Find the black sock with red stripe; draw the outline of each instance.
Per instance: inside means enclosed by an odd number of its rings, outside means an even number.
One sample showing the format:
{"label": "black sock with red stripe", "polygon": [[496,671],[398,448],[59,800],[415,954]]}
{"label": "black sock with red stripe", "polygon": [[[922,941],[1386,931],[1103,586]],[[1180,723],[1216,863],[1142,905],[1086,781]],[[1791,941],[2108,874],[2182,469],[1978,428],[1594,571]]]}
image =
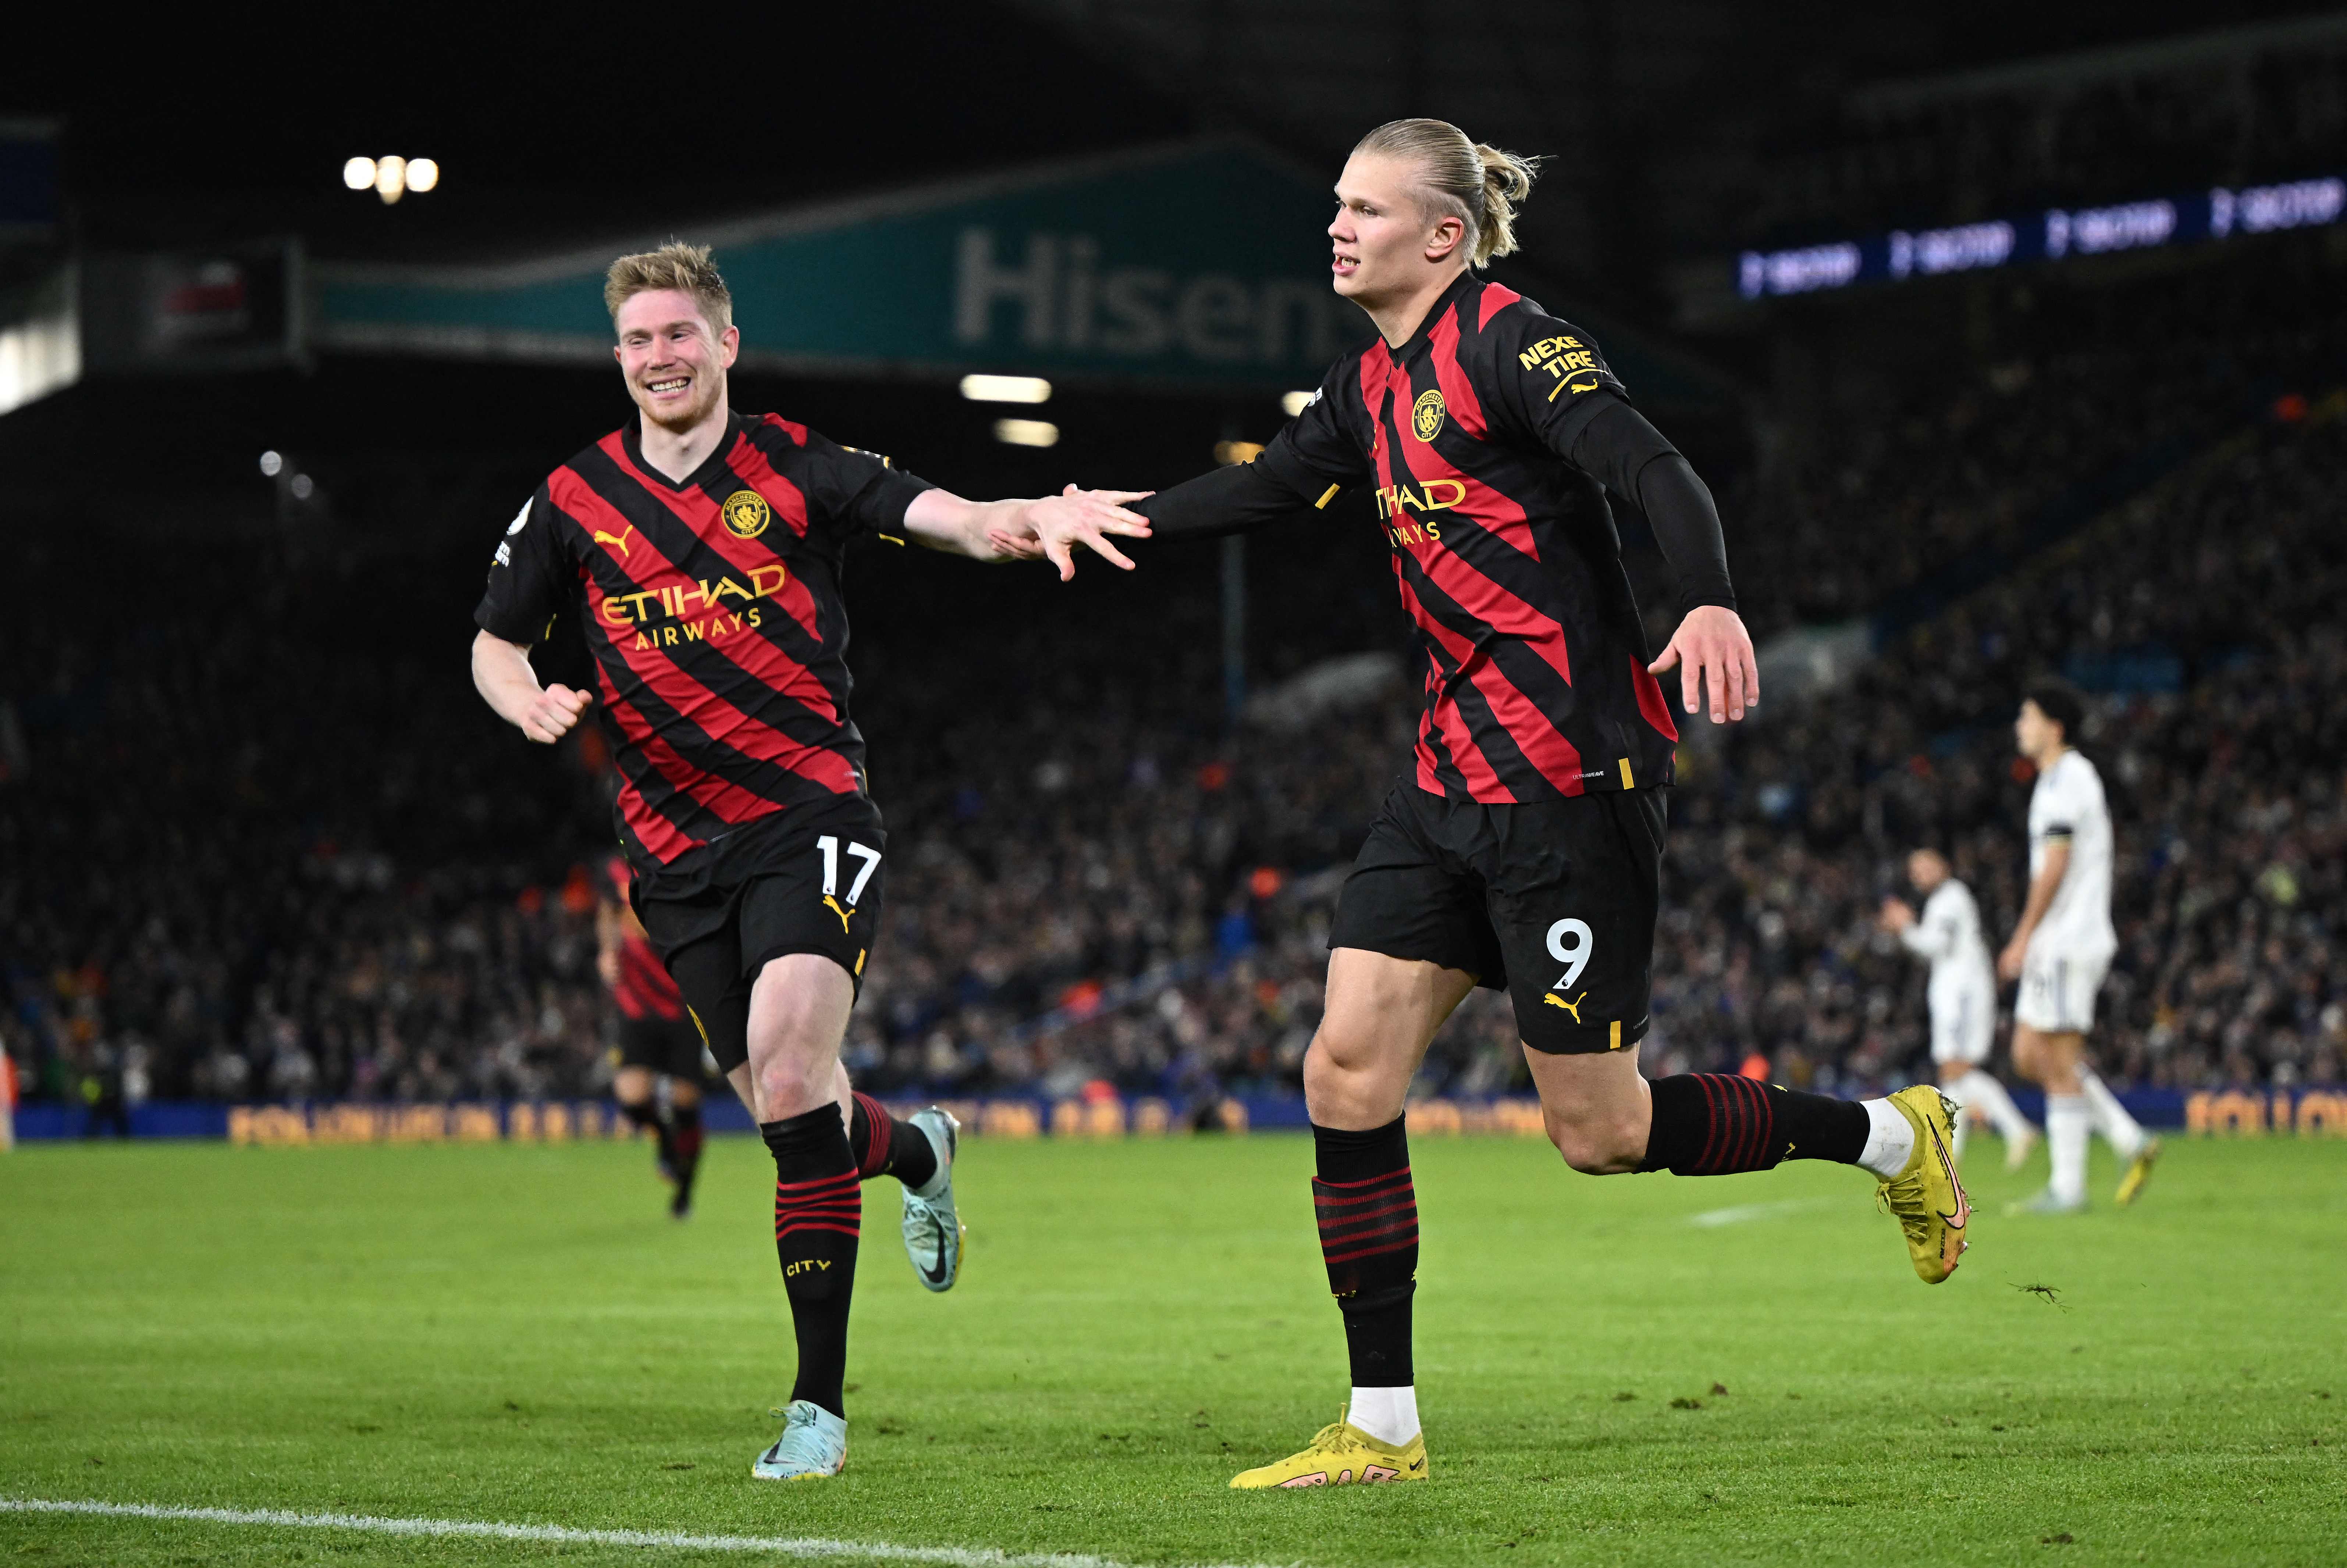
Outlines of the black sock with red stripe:
{"label": "black sock with red stripe", "polygon": [[1785,1159],[1816,1159],[1855,1164],[1865,1147],[1870,1122],[1862,1103],[1786,1089],[1734,1074],[1677,1074],[1652,1081],[1652,1125],[1643,1171],[1667,1170],[1682,1175],[1707,1175],[1770,1169]]}
{"label": "black sock with red stripe", "polygon": [[861,1190],[855,1160],[835,1104],[827,1103],[800,1115],[759,1125],[776,1164],[775,1235],[777,1252],[792,1308],[798,1351],[798,1364],[792,1400],[806,1399],[844,1419],[844,1381],[847,1327],[860,1232]]}
{"label": "black sock with red stripe", "polygon": [[700,1105],[696,1102],[692,1104],[673,1104],[671,1111],[669,1134],[678,1184],[677,1206],[681,1209],[688,1206],[705,1137]]}
{"label": "black sock with red stripe", "polygon": [[1317,1225],[1330,1285],[1343,1315],[1355,1388],[1401,1388],[1413,1386],[1412,1305],[1419,1235],[1403,1117],[1383,1127],[1358,1132],[1313,1125],[1317,1173],[1312,1184]]}
{"label": "black sock with red stripe", "polygon": [[923,1187],[935,1177],[938,1163],[937,1152],[926,1133],[909,1122],[892,1118],[881,1102],[860,1091],[853,1091],[849,1141],[856,1160],[859,1176],[866,1181],[881,1174],[894,1174],[907,1189]]}
{"label": "black sock with red stripe", "polygon": [[640,1102],[619,1102],[619,1107],[622,1114],[637,1127],[652,1134],[656,1141],[656,1156],[661,1167],[673,1168],[674,1146],[671,1125],[661,1115],[656,1101],[649,1099]]}

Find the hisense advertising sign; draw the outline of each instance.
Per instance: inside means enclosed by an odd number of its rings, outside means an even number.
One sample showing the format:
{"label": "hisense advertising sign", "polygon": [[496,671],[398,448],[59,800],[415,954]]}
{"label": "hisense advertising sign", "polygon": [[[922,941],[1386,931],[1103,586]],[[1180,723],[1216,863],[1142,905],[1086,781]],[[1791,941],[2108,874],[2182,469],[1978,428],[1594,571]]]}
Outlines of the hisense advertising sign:
{"label": "hisense advertising sign", "polygon": [[[712,244],[733,293],[744,362],[757,367],[896,374],[1012,369],[1070,377],[1309,386],[1345,342],[1367,335],[1367,319],[1330,291],[1326,233],[1334,200],[1325,183],[1245,143],[1213,142],[1072,164],[764,218],[674,230],[677,237]],[[602,272],[613,255],[657,243],[663,236],[625,238],[590,251],[488,269],[319,265],[316,341],[321,347],[549,360],[608,358],[612,335],[600,297]]]}
{"label": "hisense advertising sign", "polygon": [[[752,368],[885,375],[1015,372],[1065,380],[1297,389],[1313,385],[1343,346],[1369,337],[1368,318],[1330,290],[1327,237],[1336,171],[1304,169],[1242,139],[1213,139],[1020,171],[816,208],[624,236],[590,250],[483,268],[313,262],[313,344],[320,349],[548,362],[608,360],[612,340],[600,290],[610,259],[675,237],[712,245],[734,296],[744,363]],[[1596,336],[1634,395],[1648,405],[1720,405],[1733,395],[1716,374],[1557,298],[1542,302]]]}

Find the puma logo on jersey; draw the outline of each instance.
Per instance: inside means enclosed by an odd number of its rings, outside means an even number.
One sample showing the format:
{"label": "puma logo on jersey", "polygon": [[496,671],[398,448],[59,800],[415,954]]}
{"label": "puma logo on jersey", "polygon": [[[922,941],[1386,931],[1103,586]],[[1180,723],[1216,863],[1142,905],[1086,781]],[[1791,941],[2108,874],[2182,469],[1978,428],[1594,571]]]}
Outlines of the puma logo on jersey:
{"label": "puma logo on jersey", "polygon": [[631,525],[624,528],[621,535],[614,536],[600,531],[595,531],[592,536],[594,542],[615,547],[623,557],[630,556],[630,549],[627,538],[633,530]]}
{"label": "puma logo on jersey", "polygon": [[854,907],[841,906],[834,896],[826,894],[823,897],[823,904],[841,918],[844,935],[848,931],[849,920]]}
{"label": "puma logo on jersey", "polygon": [[1543,996],[1543,1003],[1553,1005],[1569,1012],[1577,1025],[1583,1023],[1578,1009],[1588,994],[1585,990],[1570,1002],[1552,992]]}

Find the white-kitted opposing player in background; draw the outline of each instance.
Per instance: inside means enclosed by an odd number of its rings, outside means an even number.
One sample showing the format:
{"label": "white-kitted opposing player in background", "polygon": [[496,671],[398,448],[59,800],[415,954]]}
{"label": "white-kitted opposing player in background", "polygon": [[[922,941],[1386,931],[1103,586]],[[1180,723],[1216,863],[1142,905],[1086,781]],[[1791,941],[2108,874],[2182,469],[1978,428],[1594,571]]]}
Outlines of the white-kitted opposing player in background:
{"label": "white-kitted opposing player in background", "polygon": [[[1881,922],[1910,950],[1931,962],[1926,997],[1931,1030],[1930,1048],[1944,1096],[1989,1122],[2005,1143],[2007,1170],[2019,1169],[2037,1140],[2037,1132],[1999,1081],[1984,1069],[1993,1043],[1997,986],[1975,899],[1966,884],[1952,876],[1948,860],[1935,848],[1912,850],[1906,862],[1909,882],[1923,900],[1920,912],[1898,897],[1885,899]],[[1957,1118],[1956,1148],[1961,1157],[1970,1116]]]}
{"label": "white-kitted opposing player in background", "polygon": [[1922,914],[1904,899],[1882,900],[1882,926],[1916,956],[1932,959],[1932,978],[1924,988],[1924,1005],[1932,1013],[1932,1061],[1938,1065],[1941,1091],[1973,1114],[1955,1119],[1955,1153],[1963,1158],[1965,1126],[1978,1114],[2004,1140],[2004,1170],[2016,1173],[2037,1143],[2037,1131],[1984,1065],[1997,1034],[1997,972],[1988,960],[1988,939],[1981,936],[1981,907],[1948,868],[1948,856],[1936,850],[1917,850],[1908,856],[1908,881],[1922,897]]}
{"label": "white-kitted opposing player in background", "polygon": [[2049,1187],[2024,1208],[2034,1213],[2069,1214],[2085,1209],[2088,1133],[2098,1131],[2129,1166],[2115,1194],[2123,1206],[2137,1196],[2160,1150],[2084,1061],[2085,1034],[2092,1028],[2095,1000],[2118,946],[2109,912],[2114,859],[2113,829],[2099,774],[2071,743],[2084,723],[2084,702],[2073,689],[2048,682],[2027,692],[2015,722],[2016,749],[2034,765],[2037,776],[2029,810],[2030,886],[2020,924],[1998,959],[2000,978],[2019,980],[2013,1051],[2015,1067],[2047,1090],[2046,1131],[2051,1164]]}

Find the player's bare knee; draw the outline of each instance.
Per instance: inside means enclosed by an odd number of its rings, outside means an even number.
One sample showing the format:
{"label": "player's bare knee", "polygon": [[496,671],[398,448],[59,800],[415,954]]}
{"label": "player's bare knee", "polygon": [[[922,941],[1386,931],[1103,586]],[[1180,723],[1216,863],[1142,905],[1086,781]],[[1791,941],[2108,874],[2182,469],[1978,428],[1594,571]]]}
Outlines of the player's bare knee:
{"label": "player's bare knee", "polygon": [[762,1042],[753,1040],[753,1068],[764,1118],[774,1120],[803,1112],[816,1106],[833,1102],[835,1098],[834,1080],[837,1066],[828,1052],[795,1048],[790,1042],[779,1042],[769,1049],[759,1049]]}
{"label": "player's bare knee", "polygon": [[1375,1056],[1368,1041],[1324,1021],[1308,1045],[1304,1066],[1307,1082],[1316,1076],[1325,1081],[1357,1076],[1364,1072]]}
{"label": "player's bare knee", "polygon": [[1380,1126],[1399,1113],[1407,1082],[1398,1092],[1378,1070],[1378,1056],[1359,1040],[1348,1041],[1342,1033],[1330,1031],[1325,1023],[1307,1050],[1302,1079],[1312,1119],[1325,1125],[1349,1127]]}
{"label": "player's bare knee", "polygon": [[1599,1132],[1579,1128],[1555,1144],[1568,1165],[1579,1173],[1596,1175],[1627,1173],[1637,1170],[1644,1149],[1634,1150],[1610,1128]]}
{"label": "player's bare knee", "polygon": [[2012,1040],[2012,1060],[2014,1070],[2031,1080],[2043,1081],[2044,1067],[2039,1039],[2035,1032],[2024,1026],[2015,1030]]}
{"label": "player's bare knee", "polygon": [[1544,1108],[1543,1122],[1550,1140],[1568,1165],[1578,1173],[1595,1175],[1628,1173],[1638,1169],[1645,1156],[1645,1130],[1631,1117],[1561,1112]]}

